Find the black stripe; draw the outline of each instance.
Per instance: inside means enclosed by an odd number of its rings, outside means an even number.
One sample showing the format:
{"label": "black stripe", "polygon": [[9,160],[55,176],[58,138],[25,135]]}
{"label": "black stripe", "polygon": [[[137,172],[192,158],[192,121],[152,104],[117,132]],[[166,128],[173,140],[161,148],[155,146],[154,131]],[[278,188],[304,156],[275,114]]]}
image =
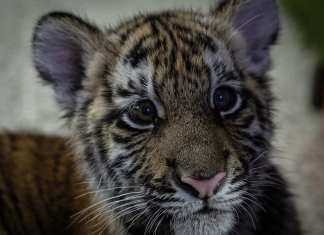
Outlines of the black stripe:
{"label": "black stripe", "polygon": [[[234,188],[235,189],[230,190],[227,194],[229,194],[242,191],[247,185],[245,184],[243,184],[239,186]],[[240,181],[238,180],[236,181],[232,181],[231,183],[233,184],[238,181]]]}
{"label": "black stripe", "polygon": [[246,152],[248,157],[251,158],[255,157],[257,155],[258,151],[254,148],[248,145],[245,145],[243,144],[244,151]]}
{"label": "black stripe", "polygon": [[139,41],[127,54],[124,59],[124,62],[125,64],[129,62],[133,68],[137,67],[139,63],[146,59],[149,51],[148,48],[144,47],[143,45],[147,40],[151,39],[152,35],[148,35],[143,37],[139,40]]}
{"label": "black stripe", "polygon": [[[124,172],[126,177],[130,177],[130,178],[139,170],[140,170],[144,161],[143,158],[143,156],[141,156],[141,159],[136,161],[136,160],[132,163],[132,167],[130,169],[126,169]],[[145,155],[145,152],[142,154]]]}
{"label": "black stripe", "polygon": [[235,126],[245,130],[250,128],[253,123],[255,119],[255,118],[254,114],[250,115],[249,115],[241,119],[240,118],[240,122],[239,124],[235,124]]}
{"label": "black stripe", "polygon": [[[15,221],[15,229],[17,229],[17,231],[20,231],[20,234],[24,234],[25,230],[26,232],[27,230],[25,226],[23,215],[23,213],[21,209],[18,205],[19,205],[19,201],[14,191],[12,190],[15,188],[12,183],[7,176],[3,172],[2,168],[0,172],[2,176],[4,185],[6,189],[6,194],[8,197],[9,204],[13,206],[14,211],[17,216],[18,221]],[[3,167],[2,164],[0,166],[1,168]],[[0,160],[2,157],[3,156],[0,156]]]}
{"label": "black stripe", "polygon": [[116,133],[111,133],[113,142],[120,144],[125,144],[129,143],[132,139],[132,137],[127,136],[123,136]]}
{"label": "black stripe", "polygon": [[102,126],[104,124],[111,124],[120,117],[122,113],[120,109],[114,109],[112,110],[99,121],[98,122],[96,126]]}
{"label": "black stripe", "polygon": [[141,146],[141,147],[132,151],[128,154],[129,157],[133,157],[133,156],[138,154],[144,151],[146,147],[147,146]]}
{"label": "black stripe", "polygon": [[129,150],[141,144],[146,141],[147,141],[147,138],[145,137],[140,138],[142,139],[136,140],[136,141],[125,146],[125,149]]}
{"label": "black stripe", "polygon": [[107,160],[108,154],[108,149],[106,143],[106,137],[104,133],[103,134],[103,129],[101,125],[95,128],[95,133],[93,137],[95,141],[96,147],[93,146],[93,148],[97,148],[99,151],[99,159],[101,164],[104,165]]}
{"label": "black stripe", "polygon": [[[39,167],[36,167],[42,165],[42,163],[43,162],[39,163],[40,159],[42,161],[42,156],[39,155],[37,151],[33,152],[34,157],[33,162],[33,169],[37,171],[33,172],[33,180],[35,183],[36,191],[37,189],[37,193],[38,197],[42,200],[38,200],[38,202],[42,201],[42,205],[44,206],[46,216],[48,217],[46,218],[51,220],[47,222],[52,224],[51,209],[52,207],[49,206],[47,201],[45,197],[46,193],[43,189],[43,186],[41,185],[45,184],[45,181],[42,180],[42,178],[36,169]],[[53,169],[54,173],[54,179],[57,179],[57,170],[54,165]],[[47,185],[50,190],[51,186],[49,185]]]}
{"label": "black stripe", "polygon": [[31,194],[31,190],[27,188],[26,187],[26,192],[28,192],[26,196],[27,203],[27,207],[30,209],[28,210],[33,216],[34,220],[36,224],[37,225],[33,227],[33,233],[31,234],[35,234],[36,230],[38,231],[37,234],[43,235],[41,234],[46,234],[45,229],[44,231],[42,220],[41,222],[41,217],[37,211],[38,207],[35,204],[33,199],[33,195]]}
{"label": "black stripe", "polygon": [[[0,216],[0,228],[1,228],[5,231],[7,235],[13,234],[10,228],[10,224],[8,222],[6,218],[7,216],[5,215],[9,215],[9,211],[7,209],[6,211],[5,203],[3,198],[4,192],[1,192],[0,190],[0,209],[1,207]],[[11,219],[13,219],[12,217]]]}
{"label": "black stripe", "polygon": [[[53,176],[55,184],[60,182],[59,175],[60,170],[60,166],[66,164],[63,162],[62,164],[63,156],[66,150],[65,147],[66,147],[65,145],[61,145],[59,149],[57,149],[57,154],[54,155],[53,168]],[[48,205],[52,205],[55,203],[56,199],[57,198],[51,198],[47,203],[44,199],[44,205],[45,207],[48,215],[49,217],[52,216],[51,211],[52,211],[52,207]],[[38,182],[38,186],[37,186],[39,193],[40,191],[43,195],[44,194],[44,190],[42,190],[42,185],[41,187],[40,182],[41,180],[39,174],[38,176],[39,180],[36,182]],[[52,185],[50,186],[48,185],[49,190],[52,186]],[[46,182],[42,182],[43,184]]]}
{"label": "black stripe", "polygon": [[[61,146],[60,147],[60,148],[56,150],[57,152],[58,153],[53,156],[54,160],[53,158],[53,165],[52,172],[54,176],[54,180],[57,181],[58,181],[58,177],[59,169],[61,165],[61,160],[62,160],[65,149],[63,145]],[[34,153],[37,154],[37,152]]]}
{"label": "black stripe", "polygon": [[114,168],[120,168],[124,162],[130,158],[131,158],[135,155],[142,152],[144,150],[145,146],[143,146],[138,149],[134,150],[129,153],[123,154],[118,155],[115,160],[111,163],[111,167]]}
{"label": "black stripe", "polygon": [[125,22],[125,26],[127,27],[125,32],[120,34],[121,42],[121,47],[126,42],[139,27],[145,24],[145,21],[143,21],[138,17],[133,19],[133,22]]}
{"label": "black stripe", "polygon": [[130,142],[135,138],[142,134],[142,132],[139,132],[133,133],[130,135],[124,136],[118,133],[111,132],[113,133],[111,133],[112,137],[112,138],[115,143],[122,144],[126,144],[130,143],[131,144]]}
{"label": "black stripe", "polygon": [[118,86],[116,92],[117,94],[115,95],[122,97],[127,97],[137,94],[137,93],[131,91],[124,88],[120,86]]}
{"label": "black stripe", "polygon": [[[121,114],[120,110],[116,109],[114,110],[113,110],[103,118],[96,123],[93,134],[91,134],[92,138],[95,140],[96,148],[98,149],[100,157],[100,163],[104,165],[107,160],[108,154],[108,150],[107,148],[105,139],[106,139],[105,133],[103,133],[103,129],[104,125],[112,124],[112,122],[119,118],[120,114]],[[92,149],[88,147],[87,150],[91,157],[91,158],[95,158],[94,153],[91,153],[93,152],[95,147],[93,145]],[[90,159],[87,161],[91,162],[93,167],[96,167],[95,160],[96,159]]]}
{"label": "black stripe", "polygon": [[95,168],[96,166],[96,160],[92,151],[92,146],[90,145],[91,144],[85,141],[82,141],[82,145],[86,146],[85,147],[84,151],[85,157],[85,159],[89,166],[89,168]]}
{"label": "black stripe", "polygon": [[[128,88],[133,89],[131,90],[136,90],[137,89],[136,86],[135,82],[130,78],[128,78],[128,83],[127,81]],[[145,77],[143,76],[140,77],[144,77],[145,80]]]}
{"label": "black stripe", "polygon": [[269,147],[270,144],[269,143],[265,138],[264,136],[260,135],[254,135],[252,140],[255,146],[259,147],[260,148],[265,148]]}
{"label": "black stripe", "polygon": [[[144,177],[144,182],[146,182],[147,186],[148,187],[154,191],[158,191],[160,194],[173,194],[177,192],[176,190],[170,187],[162,187],[159,185],[155,185],[151,183],[151,181],[153,177],[152,175],[149,175]],[[162,199],[162,201],[165,199],[160,198],[161,201]],[[163,195],[165,196],[167,195]],[[166,200],[167,202],[167,199]]]}
{"label": "black stripe", "polygon": [[271,120],[272,117],[270,112],[269,107],[265,106],[259,98],[253,93],[249,90],[247,89],[243,89],[242,91],[242,95],[247,99],[249,98],[255,104],[257,116],[261,124],[262,123],[272,123]]}
{"label": "black stripe", "polygon": [[127,155],[124,155],[120,154],[120,156],[119,154],[113,162],[111,162],[110,167],[111,168],[115,169],[119,168],[123,165],[124,161],[125,161],[131,156]]}
{"label": "black stripe", "polygon": [[139,74],[139,78],[138,78],[140,82],[140,83],[142,86],[143,87],[147,87],[148,83],[147,79],[143,74]]}
{"label": "black stripe", "polygon": [[[190,12],[191,19],[186,18],[188,17],[183,17],[182,15],[171,13],[172,14],[167,14],[167,21],[173,24],[177,24],[180,22],[185,22],[185,24],[189,24],[191,23],[194,25],[199,25],[203,30],[208,31],[210,28],[208,23],[207,25],[198,20],[197,21],[197,16],[199,20],[200,17],[204,17],[206,15],[196,14],[198,13],[192,14]],[[187,14],[186,16],[188,16]]]}
{"label": "black stripe", "polygon": [[175,69],[176,59],[176,52],[178,47],[176,38],[175,37],[174,32],[169,28],[167,23],[164,23],[164,21],[158,20],[159,23],[163,29],[167,34],[171,41],[171,51],[169,57],[169,63],[168,68],[169,66],[169,70],[168,72],[172,79],[174,87],[174,95],[177,96],[179,95],[178,90],[179,86],[177,72]]}
{"label": "black stripe", "polygon": [[107,78],[105,83],[103,83],[104,85],[104,89],[102,94],[105,99],[109,105],[110,104],[112,103],[112,94],[113,96],[112,88],[112,84],[111,84],[112,82],[108,79]]}
{"label": "black stripe", "polygon": [[181,25],[177,23],[172,23],[171,26],[177,34],[177,37],[183,42],[187,44],[191,49],[196,47],[198,45],[202,45],[204,49],[208,48],[211,52],[216,53],[218,50],[218,48],[214,41],[212,37],[210,36],[205,32],[197,30],[198,29],[189,28],[183,25]]}
{"label": "black stripe", "polygon": [[[181,40],[183,43],[187,44],[189,48],[194,48],[198,46],[198,45],[202,47],[204,50],[209,49],[212,53],[216,53],[218,51],[218,47],[215,43],[212,37],[205,32],[196,31],[192,29],[187,29],[183,26],[179,25],[172,25],[172,27],[176,27],[176,31],[181,30],[185,31],[184,32],[183,34],[178,34],[178,36]],[[197,55],[198,51],[197,50],[193,52],[195,52]]]}
{"label": "black stripe", "polygon": [[240,181],[241,181],[246,178],[246,173],[245,172],[241,174],[236,176],[231,180],[231,184],[234,184]]}

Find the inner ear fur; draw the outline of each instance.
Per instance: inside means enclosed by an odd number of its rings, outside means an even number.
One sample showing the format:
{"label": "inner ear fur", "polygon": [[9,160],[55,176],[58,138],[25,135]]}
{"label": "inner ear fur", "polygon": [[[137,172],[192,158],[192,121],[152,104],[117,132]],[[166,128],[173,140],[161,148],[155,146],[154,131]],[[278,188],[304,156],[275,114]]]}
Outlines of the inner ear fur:
{"label": "inner ear fur", "polygon": [[102,40],[102,33],[99,28],[85,20],[71,13],[63,12],[52,12],[45,15],[39,19],[34,30],[32,41],[32,54],[35,67],[42,79],[52,85],[55,91],[58,103],[65,109],[72,109],[75,105],[75,93],[82,88],[82,82],[86,75],[86,70],[95,53],[100,47]]}

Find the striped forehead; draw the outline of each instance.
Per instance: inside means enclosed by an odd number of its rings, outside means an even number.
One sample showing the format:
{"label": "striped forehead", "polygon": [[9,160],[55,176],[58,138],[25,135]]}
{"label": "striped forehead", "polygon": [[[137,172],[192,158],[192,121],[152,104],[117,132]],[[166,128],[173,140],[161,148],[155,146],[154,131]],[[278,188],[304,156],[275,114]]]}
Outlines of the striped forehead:
{"label": "striped forehead", "polygon": [[[137,24],[135,29],[128,31],[128,37],[123,36],[125,41],[120,58],[115,68],[114,77],[114,88],[113,90],[116,104],[120,106],[125,106],[137,99],[149,98],[155,101],[163,92],[172,93],[183,93],[183,89],[191,92],[199,90],[204,94],[211,84],[209,79],[211,74],[214,84],[219,76],[220,68],[224,71],[233,69],[231,58],[222,41],[215,38],[209,33],[202,26],[189,28],[188,22],[184,23],[174,19],[167,24],[166,19],[154,18],[154,20],[146,21]],[[156,90],[158,86],[163,83],[167,91]],[[216,74],[215,70],[216,66],[218,70]]]}
{"label": "striped forehead", "polygon": [[113,74],[114,81],[112,90],[115,104],[120,107],[125,107],[137,100],[148,98],[152,100],[156,100],[156,94],[154,90],[152,76],[154,70],[153,65],[146,60],[140,62],[137,66],[133,66],[132,62],[126,61],[122,59],[117,64],[115,70]]}

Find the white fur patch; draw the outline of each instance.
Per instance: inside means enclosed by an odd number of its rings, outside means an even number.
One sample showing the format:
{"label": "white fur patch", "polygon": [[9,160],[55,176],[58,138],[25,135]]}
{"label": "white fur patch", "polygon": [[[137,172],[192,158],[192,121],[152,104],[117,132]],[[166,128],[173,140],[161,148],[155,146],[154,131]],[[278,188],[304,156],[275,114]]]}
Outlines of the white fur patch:
{"label": "white fur patch", "polygon": [[[114,100],[115,105],[122,108],[127,109],[130,105],[135,103],[140,100],[147,99],[151,100],[154,104],[160,118],[165,118],[165,113],[164,109],[155,92],[153,82],[153,73],[154,69],[152,64],[148,61],[144,61],[139,64],[136,68],[132,67],[130,63],[124,64],[122,60],[117,63],[115,71],[113,75],[115,77],[114,81],[113,90],[116,94],[118,87],[122,87],[123,89],[127,90],[132,93],[130,96],[124,97],[117,96]],[[126,115],[122,117],[124,121],[134,128],[139,129],[145,129],[152,128],[154,125],[140,126],[134,123],[133,123]],[[144,78],[146,82],[144,87],[140,80],[140,78]],[[135,88],[129,88],[129,83],[130,79]],[[141,96],[144,90],[145,96]]]}
{"label": "white fur patch", "polygon": [[[217,43],[220,44],[219,49],[217,53],[214,53],[209,50],[206,50],[203,56],[205,63],[209,66],[211,73],[211,78],[210,85],[212,89],[209,90],[211,90],[209,102],[210,101],[211,108],[215,108],[213,96],[215,91],[217,87],[226,85],[238,90],[242,87],[240,81],[236,80],[229,80],[225,82],[220,81],[223,75],[224,77],[224,72],[230,71],[234,71],[234,66],[231,60],[228,52],[221,43]],[[242,102],[241,97],[238,95],[236,104],[233,108],[225,112],[220,113],[223,115],[227,115],[233,113],[241,106]],[[223,65],[225,70],[226,71],[223,71],[222,67],[220,67],[219,71],[215,70],[214,66],[218,64]]]}
{"label": "white fur patch", "polygon": [[112,143],[112,145],[109,149],[109,159],[112,161],[116,159],[114,158],[116,158],[122,154],[125,154],[126,152],[122,145],[114,143]]}
{"label": "white fur patch", "polygon": [[187,219],[183,221],[177,221],[174,225],[175,234],[178,235],[223,235],[227,234],[229,230],[233,227],[234,223],[234,215],[231,213],[227,213],[212,219],[207,215],[205,216],[199,216]]}

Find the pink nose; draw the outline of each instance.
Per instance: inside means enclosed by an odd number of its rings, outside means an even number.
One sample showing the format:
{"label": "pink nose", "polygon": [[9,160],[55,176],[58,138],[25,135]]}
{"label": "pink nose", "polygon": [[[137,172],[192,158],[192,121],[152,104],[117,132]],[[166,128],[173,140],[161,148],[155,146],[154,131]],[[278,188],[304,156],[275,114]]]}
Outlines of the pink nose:
{"label": "pink nose", "polygon": [[183,177],[181,179],[182,182],[189,185],[195,189],[199,194],[199,197],[202,198],[212,197],[213,196],[216,189],[220,184],[221,180],[226,176],[225,172],[221,172],[207,179],[203,179],[201,180],[194,177],[189,176]]}

